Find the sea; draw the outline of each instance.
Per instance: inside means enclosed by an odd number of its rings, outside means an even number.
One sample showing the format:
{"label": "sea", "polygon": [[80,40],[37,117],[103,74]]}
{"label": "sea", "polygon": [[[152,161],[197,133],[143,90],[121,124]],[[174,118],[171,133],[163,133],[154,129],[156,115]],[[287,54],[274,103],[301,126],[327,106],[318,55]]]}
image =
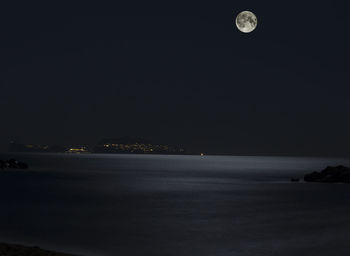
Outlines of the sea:
{"label": "sea", "polygon": [[329,158],[236,156],[131,155],[95,154],[28,154],[0,154],[0,159],[14,158],[28,163],[30,168],[26,170],[10,169],[0,171],[0,241],[41,247],[47,249],[88,256],[216,256],[301,255],[316,256],[329,255],[350,256],[350,184],[290,183],[291,177],[300,177],[309,172],[321,170],[329,165],[350,165],[350,159]]}

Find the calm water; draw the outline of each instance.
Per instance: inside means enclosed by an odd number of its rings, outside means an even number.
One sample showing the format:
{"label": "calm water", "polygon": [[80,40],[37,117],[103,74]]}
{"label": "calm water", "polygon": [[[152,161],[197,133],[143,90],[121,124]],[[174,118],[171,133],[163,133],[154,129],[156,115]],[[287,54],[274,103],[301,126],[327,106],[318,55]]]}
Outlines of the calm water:
{"label": "calm water", "polygon": [[[335,255],[350,255],[350,184],[322,184],[290,183],[288,178],[336,164],[350,165],[350,160],[337,159],[272,157],[249,157],[118,155],[19,154],[14,157],[28,162],[31,168],[25,171],[0,171],[0,240],[21,243],[88,255],[157,255],[161,256],[176,255],[194,256],[263,255]],[[1,159],[10,157],[2,154]]]}

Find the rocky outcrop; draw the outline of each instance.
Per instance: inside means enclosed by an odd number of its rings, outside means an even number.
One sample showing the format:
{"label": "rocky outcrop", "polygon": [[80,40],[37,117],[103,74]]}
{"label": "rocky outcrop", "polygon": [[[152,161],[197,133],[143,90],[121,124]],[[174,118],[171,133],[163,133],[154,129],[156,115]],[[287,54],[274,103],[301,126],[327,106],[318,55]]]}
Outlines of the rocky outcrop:
{"label": "rocky outcrop", "polygon": [[19,245],[0,243],[0,255],[3,256],[73,256],[73,255],[55,252],[44,250],[38,247],[31,247]]}
{"label": "rocky outcrop", "polygon": [[304,176],[304,181],[309,182],[315,182],[336,183],[350,183],[350,168],[340,165],[335,167],[331,167],[329,166],[320,172],[313,172]]}
{"label": "rocky outcrop", "polygon": [[0,160],[0,169],[4,169],[8,168],[15,169],[27,169],[28,167],[28,165],[26,163],[18,161],[14,159],[11,159],[6,161]]}

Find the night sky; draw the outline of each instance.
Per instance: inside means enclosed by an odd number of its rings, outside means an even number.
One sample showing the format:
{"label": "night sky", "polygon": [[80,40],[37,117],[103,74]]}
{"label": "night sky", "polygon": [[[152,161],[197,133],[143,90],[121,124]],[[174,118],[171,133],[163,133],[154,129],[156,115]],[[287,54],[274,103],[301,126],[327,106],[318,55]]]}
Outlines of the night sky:
{"label": "night sky", "polygon": [[[128,136],[143,137],[154,141],[183,146],[192,152],[202,152],[218,154],[350,155],[349,80],[350,32],[349,6],[344,1],[230,1],[163,1],[162,5],[136,0],[128,5],[85,1],[79,5],[58,3],[32,4],[0,5],[0,101],[1,115],[0,138],[1,150],[5,150],[11,140],[24,143],[65,144],[96,144],[101,138]],[[242,34],[233,25],[235,17],[242,10],[252,10],[258,16],[258,27],[252,34]]]}

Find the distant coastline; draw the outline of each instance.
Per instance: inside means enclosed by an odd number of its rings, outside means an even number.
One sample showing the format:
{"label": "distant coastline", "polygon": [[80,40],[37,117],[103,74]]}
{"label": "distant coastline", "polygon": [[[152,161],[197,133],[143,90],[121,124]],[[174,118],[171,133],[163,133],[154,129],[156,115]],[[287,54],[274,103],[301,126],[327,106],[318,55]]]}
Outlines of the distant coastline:
{"label": "distant coastline", "polygon": [[48,251],[35,246],[33,247],[26,246],[14,244],[0,243],[0,255],[3,256],[26,256],[30,255],[35,256],[75,256],[71,254],[70,254]]}
{"label": "distant coastline", "polygon": [[25,144],[23,143],[11,142],[9,146],[9,152],[29,152],[52,153],[74,153],[78,154],[89,153],[98,153],[121,154],[166,154],[185,155],[186,151],[183,147],[177,146],[161,143],[157,143],[145,140],[146,139],[127,137],[123,137],[121,138],[109,138],[100,140],[98,144],[93,146],[79,145],[68,145],[70,146],[52,145]]}

